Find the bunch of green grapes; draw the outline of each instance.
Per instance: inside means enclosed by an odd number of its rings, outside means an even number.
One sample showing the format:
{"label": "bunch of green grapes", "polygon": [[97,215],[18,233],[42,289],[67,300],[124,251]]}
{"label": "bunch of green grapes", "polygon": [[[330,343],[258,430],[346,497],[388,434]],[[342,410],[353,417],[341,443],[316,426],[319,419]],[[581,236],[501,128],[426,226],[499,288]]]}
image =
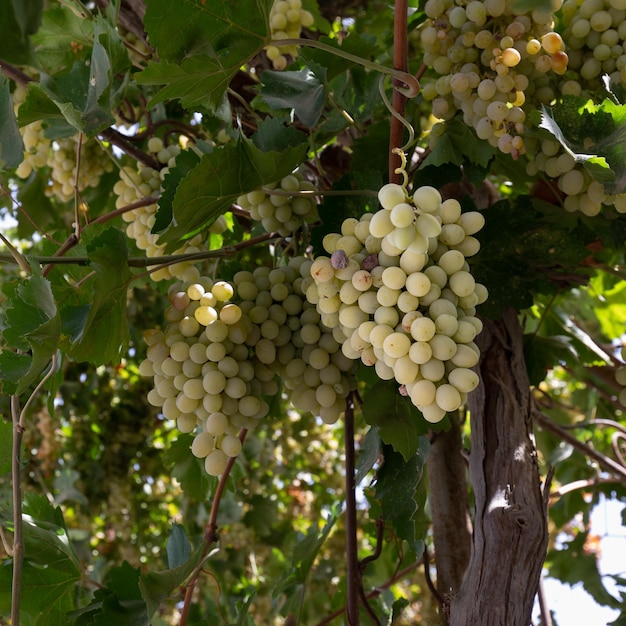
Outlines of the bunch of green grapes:
{"label": "bunch of green grapes", "polygon": [[236,457],[242,449],[241,439],[237,435],[240,428],[254,429],[259,419],[267,415],[269,408],[262,395],[274,393],[273,373],[257,359],[253,359],[251,351],[253,325],[238,305],[231,302],[235,290],[230,283],[200,276],[196,267],[187,268],[187,281],[173,284],[169,290],[171,305],[166,314],[168,325],[164,331],[148,331],[145,336],[148,345],[147,358],[140,366],[141,375],[154,377],[154,388],[148,393],[148,402],[160,408],[165,417],[176,421],[179,430],[188,433],[196,431],[191,450],[194,455],[205,460],[205,468],[208,474],[217,476],[223,472],[230,457]]}
{"label": "bunch of green grapes", "polygon": [[479,137],[515,158],[526,151],[523,136],[527,108],[537,102],[545,102],[551,87],[546,84],[548,73],[564,74],[567,69],[568,58],[560,35],[554,31],[553,12],[560,7],[561,0],[555,0],[551,11],[517,9],[515,0],[470,0],[427,0],[424,9],[428,19],[420,26],[422,46],[424,50],[424,63],[431,67],[439,78],[429,83],[424,82],[422,93],[426,99],[432,101],[432,112],[435,117],[446,120],[461,111],[466,124],[474,128]]}
{"label": "bunch of green grapes", "polygon": [[241,450],[241,441],[236,433],[242,428],[253,430],[270,409],[263,398],[275,396],[280,392],[277,375],[283,380],[287,396],[296,408],[313,413],[328,423],[334,423],[346,408],[346,398],[355,385],[352,375],[354,363],[343,356],[330,331],[321,326],[319,313],[307,301],[301,288],[311,263],[303,257],[294,257],[286,266],[237,272],[232,283],[202,277],[194,266],[186,268],[183,282],[173,283],[168,292],[171,304],[166,314],[168,324],[164,331],[154,330],[146,332],[147,357],[140,366],[141,375],[153,378],[154,386],[148,395],[148,402],[160,409],[166,418],[175,420],[182,433],[196,431],[191,450],[194,455],[205,459],[205,470],[212,476],[224,472],[229,457],[236,457]]}
{"label": "bunch of green grapes", "polygon": [[[17,176],[23,179],[28,178],[33,171],[36,171],[46,166],[51,146],[51,140],[45,136],[42,121],[36,121],[21,127],[19,129],[24,145],[24,159],[17,168],[16,172]],[[22,85],[17,85],[12,95],[15,115],[18,115],[19,108],[26,98],[28,88]]]}
{"label": "bunch of green grapes", "polygon": [[626,84],[626,3],[621,0],[566,0],[563,5],[563,38],[566,43],[570,59],[569,68],[573,70],[571,79],[564,82],[561,86],[561,94],[566,95],[581,95],[585,93],[604,94],[602,76],[608,75],[612,84]]}
{"label": "bunch of green grapes", "polygon": [[[180,152],[180,146],[173,144],[166,147],[161,139],[154,137],[148,141],[148,150],[164,166],[160,171],[147,166],[136,169],[126,166],[120,169],[120,179],[114,186],[113,191],[117,195],[116,208],[122,208],[145,198],[158,198],[161,193],[161,184],[170,167],[174,167],[176,157]],[[122,213],[122,217],[127,223],[126,234],[135,241],[138,248],[145,251],[148,257],[162,256],[165,252],[165,244],[158,243],[159,235],[151,232],[156,219],[157,202]],[[156,281],[182,277],[186,269],[192,265],[192,261],[181,261],[174,264],[160,268],[150,274],[151,278]],[[184,242],[185,243],[173,253],[178,254],[198,252],[203,244],[203,238],[200,234]],[[226,225],[225,217],[220,216],[209,230],[214,233],[224,232]]]}
{"label": "bunch of green grapes", "polygon": [[237,203],[240,207],[249,211],[252,219],[261,223],[267,232],[276,232],[285,237],[290,236],[305,224],[313,224],[319,220],[316,202],[313,196],[297,195],[302,191],[312,192],[316,187],[311,183],[302,179],[301,175],[297,172],[284,177],[278,182],[238,197]]}
{"label": "bunch of green grapes", "polygon": [[291,259],[287,265],[275,268],[259,267],[250,272],[244,271],[235,275],[234,280],[241,307],[258,330],[252,330],[258,337],[255,347],[255,356],[280,377],[289,400],[295,408],[320,417],[326,423],[335,423],[346,408],[346,398],[355,385],[353,374],[355,364],[341,353],[340,345],[333,337],[332,332],[321,323],[320,315],[314,306],[307,301],[304,290],[311,283],[310,272],[311,261],[301,255]]}
{"label": "bunch of green grapes", "polygon": [[88,188],[94,188],[98,186],[103,175],[112,171],[114,165],[109,155],[96,139],[90,139],[78,134],[71,137],[53,140],[46,164],[50,169],[50,183],[46,188],[45,193],[50,197],[57,198],[63,202],[72,201],[76,189],[80,192]]}
{"label": "bunch of green grapes", "polygon": [[443,201],[437,189],[427,186],[417,188],[410,199],[404,187],[389,183],[379,190],[379,199],[383,208],[375,213],[345,220],[340,233],[327,234],[322,243],[329,256],[317,257],[309,269],[314,282],[307,290],[307,297],[319,310],[323,324],[332,329],[335,339],[342,343],[342,353],[350,359],[360,359],[365,365],[374,366],[380,379],[395,379],[404,393],[431,423],[441,420],[447,412],[457,410],[478,383],[478,376],[471,369],[479,360],[479,350],[473,340],[483,327],[476,315],[476,306],[487,300],[486,288],[474,280],[465,259],[477,253],[481,245],[474,236],[484,225],[483,215],[476,211],[461,213],[460,203],[453,198]]}
{"label": "bunch of green grapes", "polygon": [[[618,400],[621,405],[626,407],[626,364],[622,364],[617,369],[615,375],[616,382],[622,387],[618,397]],[[623,345],[620,354],[622,362],[626,363],[626,345]]]}
{"label": "bunch of green grapes", "polygon": [[[528,139],[528,144],[531,149],[527,155],[526,173],[533,177],[542,174],[554,181],[562,197],[563,207],[569,212],[580,212],[588,216],[595,216],[600,212],[603,206],[612,206],[620,213],[626,212],[626,194],[613,195],[606,192],[602,183],[595,179],[582,163],[576,161],[572,155],[557,141],[550,137],[543,138],[533,137]],[[555,190],[555,201],[557,194]]]}
{"label": "bunch of green grapes", "polygon": [[[308,10],[302,9],[302,0],[275,0],[270,12],[270,28],[272,41],[276,42],[281,40],[299,38],[303,27],[308,28],[314,24],[314,17]],[[276,70],[284,70],[288,63],[286,54],[296,59],[299,48],[295,45],[271,45],[266,48],[266,55]]]}

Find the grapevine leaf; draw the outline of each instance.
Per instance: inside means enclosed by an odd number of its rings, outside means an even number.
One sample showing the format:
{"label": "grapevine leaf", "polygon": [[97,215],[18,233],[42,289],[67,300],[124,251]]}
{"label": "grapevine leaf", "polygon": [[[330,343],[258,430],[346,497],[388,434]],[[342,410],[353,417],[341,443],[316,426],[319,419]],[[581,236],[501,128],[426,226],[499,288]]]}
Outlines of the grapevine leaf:
{"label": "grapevine leaf", "polygon": [[174,524],[170,532],[166,545],[167,558],[168,562],[168,567],[172,569],[184,564],[189,559],[191,552],[191,548],[187,534],[183,526],[179,524]]}
{"label": "grapevine leaf", "polygon": [[[14,289],[9,290],[12,295],[9,299],[5,316],[6,326],[3,336],[9,346],[23,351],[30,350],[32,355],[18,355],[10,356],[10,351],[3,351],[0,361],[0,370],[9,370],[7,378],[3,378],[3,389],[5,393],[21,394],[36,380],[48,365],[59,344],[61,329],[61,322],[50,284],[40,273],[37,265],[33,263],[34,273],[27,278],[19,281]],[[27,359],[30,367],[24,372]],[[19,378],[15,378],[19,372]]]}
{"label": "grapevine leaf", "polygon": [[578,360],[578,356],[575,350],[571,344],[570,338],[566,336],[560,336],[542,337],[535,334],[526,334],[524,337],[524,353],[530,381],[531,385],[537,385],[544,380],[547,372],[560,362],[572,364]]}
{"label": "grapevine leaf", "polygon": [[291,568],[287,569],[279,579],[273,591],[274,598],[283,592],[291,599],[299,599],[303,594],[307,579],[319,552],[339,517],[340,511],[336,508],[331,511],[323,528],[319,531],[316,525],[311,526],[306,536],[298,543],[294,547],[291,560]]}
{"label": "grapevine leaf", "polygon": [[291,71],[281,72],[266,70],[262,75],[262,83],[261,98],[273,109],[287,108],[292,109],[301,122],[307,126],[312,127],[316,125],[326,104],[325,68],[318,66],[316,69],[306,67],[298,71]]}
{"label": "grapevine leaf", "polygon": [[13,425],[11,421],[5,421],[4,419],[0,419],[0,478],[1,478],[11,471],[12,445],[12,439]]}
{"label": "grapevine leaf", "polygon": [[12,0],[15,17],[22,33],[26,35],[32,35],[37,31],[41,23],[42,14],[44,6],[43,0]]}
{"label": "grapevine leaf", "polygon": [[253,495],[248,500],[247,504],[249,508],[245,514],[243,520],[247,528],[254,530],[260,536],[267,536],[272,532],[272,527],[275,523],[277,519],[278,506],[276,502],[261,495]]}
{"label": "grapevine leaf", "polygon": [[50,74],[55,74],[72,66],[76,60],[91,48],[93,41],[94,21],[77,16],[68,6],[56,5],[44,12],[41,26],[32,39],[37,48],[37,58],[43,69]]}
{"label": "grapevine leaf", "polygon": [[425,160],[421,167],[432,166],[437,166],[449,163],[460,166],[469,161],[483,169],[487,168],[495,153],[495,149],[488,142],[478,141],[471,129],[458,118],[454,118],[445,123],[445,132],[438,140],[431,152]]}
{"label": "grapevine leaf", "polygon": [[[144,22],[151,43],[158,50],[160,62],[150,62],[145,70],[136,75],[139,83],[164,86],[151,101],[151,105],[170,99],[180,98],[183,106],[191,107],[202,105],[214,110],[220,106],[225,92],[232,79],[242,66],[269,42],[269,13],[273,0],[192,0],[182,3],[169,0],[154,0],[148,4]],[[176,37],[172,37],[172,32],[176,32]]]}
{"label": "grapevine leaf", "polygon": [[103,587],[95,592],[93,601],[87,606],[72,613],[68,617],[75,619],[76,626],[106,626],[114,623],[118,626],[148,626],[149,622],[146,609],[146,605],[142,598],[139,586],[140,569],[132,567],[128,562],[124,562],[121,566],[111,569],[103,582]]}
{"label": "grapevine leaf", "polygon": [[161,603],[177,589],[190,575],[203,558],[205,547],[202,543],[201,545],[193,551],[185,562],[177,567],[160,571],[151,571],[141,574],[139,580],[139,587],[143,598],[147,607],[148,618],[151,619],[158,609]]}
{"label": "grapevine leaf", "polygon": [[[126,242],[122,232],[110,226],[100,234],[86,241],[87,254],[95,274],[93,285],[93,299],[89,307],[81,310],[86,315],[77,332],[72,335],[68,350],[73,358],[78,361],[88,361],[97,365],[118,361],[125,352],[129,339],[129,333],[126,315],[127,290],[132,277],[126,262],[127,258]],[[73,311],[72,318],[76,324],[80,319]]]}
{"label": "grapevine leaf", "polygon": [[162,240],[172,244],[168,249],[176,249],[176,242],[188,234],[208,226],[232,205],[239,195],[250,192],[265,184],[277,181],[291,172],[303,159],[308,146],[304,135],[287,130],[285,132],[290,138],[290,146],[279,152],[265,152],[259,149],[253,140],[243,137],[237,143],[227,144],[204,155],[198,165],[179,183],[173,202],[173,225],[162,235]]}
{"label": "grapevine leaf", "polygon": [[176,158],[175,166],[169,169],[163,180],[163,191],[158,202],[158,209],[152,231],[153,233],[157,233],[165,229],[172,222],[172,205],[175,194],[179,184],[184,178],[198,163],[200,158],[194,151],[188,150],[183,150]]}
{"label": "grapevine leaf", "polygon": [[377,427],[381,440],[392,447],[395,451],[401,453],[405,461],[409,460],[419,448],[421,436],[427,433],[431,425],[425,422],[417,408],[411,403],[409,398],[399,395],[395,382],[381,381],[370,388],[364,396],[362,409],[365,420],[371,425]]}
{"label": "grapevine leaf", "polygon": [[0,58],[10,63],[14,63],[18,65],[32,65],[36,63],[29,37],[32,31],[32,24],[27,24],[23,21],[27,13],[37,9],[35,1],[24,1],[25,7],[18,7],[18,3],[6,1],[0,3]]}
{"label": "grapevine leaf", "polygon": [[30,123],[40,120],[65,120],[64,116],[42,86],[37,83],[30,82],[26,99],[20,106],[18,112],[18,122],[20,126],[24,126]]}
{"label": "grapevine leaf", "polygon": [[[82,576],[82,567],[69,539],[60,510],[51,506],[44,498],[31,501],[25,505],[23,518],[24,560],[22,582],[22,617],[25,623],[42,624],[53,626],[67,626],[67,613],[73,609],[76,589]],[[0,589],[11,589],[12,564],[7,563],[0,570]],[[2,598],[0,604],[5,604]]]}
{"label": "grapevine leaf", "polygon": [[356,465],[355,480],[355,484],[359,485],[379,459],[381,452],[381,441],[377,428],[370,428],[365,437],[361,446],[359,457]]}
{"label": "grapevine leaf", "polygon": [[420,437],[418,451],[407,461],[390,446],[383,447],[384,457],[384,463],[378,472],[375,492],[375,496],[381,501],[381,508],[384,519],[392,524],[400,538],[406,540],[417,555],[421,549],[419,539],[416,535],[416,523],[415,518],[418,508],[416,497],[417,488],[421,480],[429,449],[429,443],[427,437]]}
{"label": "grapevine leaf", "polygon": [[550,576],[570,585],[574,585],[582,582],[584,588],[594,599],[598,604],[617,608],[621,607],[619,601],[610,594],[603,584],[598,567],[597,556],[592,552],[588,552],[584,547],[589,533],[580,531],[571,541],[564,541],[561,549],[552,550],[548,553],[547,564]]}
{"label": "grapevine leaf", "polygon": [[18,127],[13,108],[13,104],[9,86],[9,81],[3,78],[0,87],[0,167],[15,168],[21,163],[24,157],[24,145]]}

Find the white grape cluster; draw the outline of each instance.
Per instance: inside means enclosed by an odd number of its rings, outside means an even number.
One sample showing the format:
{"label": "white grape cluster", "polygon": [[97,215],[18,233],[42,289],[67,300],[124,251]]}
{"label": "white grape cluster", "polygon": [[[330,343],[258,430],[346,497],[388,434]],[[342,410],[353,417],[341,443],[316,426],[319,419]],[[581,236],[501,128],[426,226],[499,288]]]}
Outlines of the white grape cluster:
{"label": "white grape cluster", "polygon": [[[530,95],[536,100],[544,101],[539,88],[551,71],[562,76],[567,69],[568,58],[560,35],[553,31],[554,23],[551,11],[516,9],[516,0],[427,0],[424,10],[428,18],[421,26],[421,43],[424,50],[424,63],[433,69],[438,78],[434,81],[423,85],[422,93],[426,99],[432,101],[432,112],[435,117],[446,120],[461,111],[466,124],[474,128],[479,137],[514,158],[526,151],[523,137],[527,101]],[[555,0],[553,7],[555,12],[560,6],[561,0]]]}
{"label": "white grape cluster", "polygon": [[50,182],[45,191],[47,196],[57,198],[63,202],[71,201],[74,197],[75,189],[81,192],[88,188],[97,188],[103,175],[113,170],[114,165],[109,155],[96,139],[91,139],[77,134],[71,137],[53,140],[46,164],[50,169]]}
{"label": "white grape cluster", "polygon": [[147,357],[140,367],[141,375],[154,377],[154,388],[148,393],[148,401],[161,409],[164,417],[175,420],[179,429],[186,433],[196,431],[191,450],[194,455],[205,460],[207,474],[217,476],[223,472],[230,457],[236,457],[243,447],[237,433],[240,428],[254,428],[259,419],[267,415],[269,408],[262,396],[277,393],[272,371],[256,359],[250,358],[250,335],[252,325],[239,306],[231,302],[235,290],[230,283],[200,276],[196,268],[191,266],[186,272],[187,281],[174,283],[169,290],[171,305],[166,314],[168,325],[164,331],[154,330],[146,332],[145,337],[148,344]]}
{"label": "white grape cluster", "polygon": [[563,37],[566,43],[570,59],[569,67],[574,70],[576,77],[564,82],[561,87],[562,95],[581,95],[585,92],[603,93],[602,76],[607,74],[613,84],[626,84],[626,2],[622,0],[565,0],[563,7]]}
{"label": "white grape cluster", "polygon": [[475,314],[475,307],[487,299],[487,289],[473,279],[465,258],[477,253],[481,245],[474,236],[485,224],[482,214],[475,211],[462,213],[459,202],[453,198],[443,201],[437,189],[427,186],[419,187],[410,199],[403,186],[388,183],[378,193],[383,208],[375,213],[345,220],[340,233],[327,234],[322,243],[329,256],[317,256],[310,269],[314,284],[307,289],[307,297],[319,310],[323,324],[333,329],[335,339],[341,342],[343,354],[350,359],[360,359],[365,365],[374,366],[379,377],[384,380],[395,379],[404,393],[431,423],[441,420],[447,412],[457,410],[478,383],[478,376],[470,369],[479,361],[479,350],[473,340],[482,329],[482,324]]}
{"label": "white grape cluster", "polygon": [[233,277],[238,296],[241,300],[240,306],[255,327],[252,332],[258,339],[254,344],[255,356],[279,375],[288,397],[295,408],[319,416],[325,423],[334,424],[346,409],[346,398],[355,385],[353,374],[356,365],[341,352],[341,344],[335,340],[331,331],[321,323],[320,315],[314,306],[306,300],[305,291],[313,282],[310,274],[311,260],[300,255],[291,259],[288,264],[274,269],[259,267],[250,272],[240,272]]}
{"label": "white grape cluster", "polygon": [[313,413],[328,423],[334,423],[346,408],[346,398],[355,385],[353,374],[355,363],[343,355],[330,330],[321,326],[319,313],[305,298],[302,288],[311,282],[309,271],[312,261],[295,256],[287,265],[273,269],[263,267],[236,273],[232,283],[201,277],[195,266],[185,269],[184,282],[173,283],[168,292],[171,304],[166,314],[168,325],[164,331],[152,330],[144,335],[148,344],[147,357],[140,367],[141,375],[153,377],[154,387],[148,394],[149,403],[160,408],[165,417],[175,421],[182,432],[196,431],[191,453],[205,460],[206,472],[218,476],[224,471],[228,458],[237,456],[241,450],[241,441],[237,435],[239,428],[254,429],[270,409],[263,396],[276,396],[280,391],[276,375],[282,379],[287,396],[297,409]]}
{"label": "white grape cluster", "polygon": [[[614,207],[617,212],[626,213],[626,194],[613,195],[606,193],[603,184],[595,179],[581,163],[575,161],[574,157],[555,139],[533,137],[528,139],[528,145],[530,149],[527,155],[526,173],[534,178],[540,173],[555,181],[558,190],[563,195],[562,200],[563,207],[569,212],[580,212],[590,217],[598,214],[601,210],[603,205]],[[554,197],[555,201],[559,199],[555,190]]]}
{"label": "white grape cluster", "polygon": [[[51,146],[51,140],[46,137],[44,133],[43,123],[39,120],[24,126],[20,127],[20,132],[24,145],[24,160],[19,165],[16,171],[17,176],[23,179],[28,178],[33,171],[36,171],[46,166]],[[27,93],[27,88],[22,85],[17,85],[12,95],[15,113],[17,116],[20,105],[25,101]]]}
{"label": "white grape cluster", "polygon": [[[161,184],[170,167],[174,166],[176,157],[180,152],[180,146],[173,144],[166,147],[161,139],[154,137],[148,141],[148,150],[164,166],[160,171],[147,166],[137,169],[127,166],[120,169],[120,179],[112,188],[117,196],[115,208],[121,208],[143,199],[151,197],[158,198],[161,193]],[[165,244],[158,243],[159,235],[151,232],[156,219],[157,202],[122,213],[122,217],[127,224],[126,234],[135,241],[138,248],[145,251],[149,258],[165,255]],[[193,261],[182,261],[160,268],[150,273],[151,278],[156,281],[182,277],[185,270],[192,265]],[[203,243],[203,236],[199,234],[185,242],[174,254],[199,252]],[[226,225],[225,218],[221,215],[209,230],[215,233],[224,232]]]}
{"label": "white grape cluster", "polygon": [[256,221],[260,221],[267,233],[276,232],[285,237],[289,236],[301,229],[304,224],[313,224],[319,220],[316,202],[314,196],[298,195],[299,192],[306,191],[311,192],[315,190],[315,186],[310,182],[303,180],[302,176],[297,172],[284,177],[278,182],[238,197],[237,204],[242,208],[249,211],[251,218]]}
{"label": "white grape cluster", "polygon": [[[615,376],[616,381],[622,388],[618,396],[618,400],[621,405],[626,407],[626,364],[622,364],[616,369]],[[620,354],[622,363],[626,363],[626,345],[623,345]]]}
{"label": "white grape cluster", "polygon": [[[314,17],[308,10],[302,9],[302,0],[276,0],[270,11],[270,28],[272,41],[276,43],[281,40],[299,38],[302,27],[309,28],[314,24]],[[288,63],[286,55],[296,58],[298,54],[298,47],[294,45],[271,45],[266,47],[266,53],[275,70],[284,70]]]}

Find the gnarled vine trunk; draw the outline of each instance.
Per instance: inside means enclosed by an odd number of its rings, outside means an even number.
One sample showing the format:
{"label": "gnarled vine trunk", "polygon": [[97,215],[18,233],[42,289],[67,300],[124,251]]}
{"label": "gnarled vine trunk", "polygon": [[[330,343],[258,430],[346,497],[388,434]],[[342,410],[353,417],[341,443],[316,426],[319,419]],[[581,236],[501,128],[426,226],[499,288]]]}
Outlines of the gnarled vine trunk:
{"label": "gnarled vine trunk", "polygon": [[458,592],[449,601],[449,626],[528,626],[548,542],[546,509],[540,485],[530,414],[530,388],[524,360],[522,332],[515,311],[507,311],[499,321],[487,322],[479,339],[482,353],[480,368],[481,384],[470,396],[471,430],[470,479],[473,487],[475,506],[471,558]]}

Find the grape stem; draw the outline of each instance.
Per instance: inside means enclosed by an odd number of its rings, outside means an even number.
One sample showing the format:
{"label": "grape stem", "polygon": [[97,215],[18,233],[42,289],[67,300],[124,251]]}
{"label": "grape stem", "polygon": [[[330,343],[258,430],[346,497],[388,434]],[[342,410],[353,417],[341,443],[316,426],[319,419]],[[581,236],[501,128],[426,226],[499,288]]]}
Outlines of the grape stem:
{"label": "grape stem", "polygon": [[[340,57],[364,67],[393,77],[405,85],[405,87],[394,86],[396,91],[400,93],[406,98],[412,98],[418,95],[420,88],[419,81],[411,74],[407,71],[399,69],[387,67],[377,63],[352,54],[319,41],[299,38],[289,38],[287,39],[272,41],[268,45],[273,45],[278,47],[291,45],[312,47],[317,48]],[[406,3],[405,0],[399,0],[400,3]],[[405,23],[406,21],[406,11],[405,13]]]}
{"label": "grape stem", "polygon": [[[193,572],[187,585],[180,619],[179,626],[186,626],[192,602],[193,593],[196,585],[204,566],[204,563],[210,551],[211,545],[217,542],[218,538],[217,527],[217,518],[222,497],[231,471],[237,457],[229,457],[226,467],[220,478],[213,497],[209,519],[205,528],[204,537],[204,547],[201,559]],[[248,431],[243,427],[238,434],[239,439],[243,443]]]}

